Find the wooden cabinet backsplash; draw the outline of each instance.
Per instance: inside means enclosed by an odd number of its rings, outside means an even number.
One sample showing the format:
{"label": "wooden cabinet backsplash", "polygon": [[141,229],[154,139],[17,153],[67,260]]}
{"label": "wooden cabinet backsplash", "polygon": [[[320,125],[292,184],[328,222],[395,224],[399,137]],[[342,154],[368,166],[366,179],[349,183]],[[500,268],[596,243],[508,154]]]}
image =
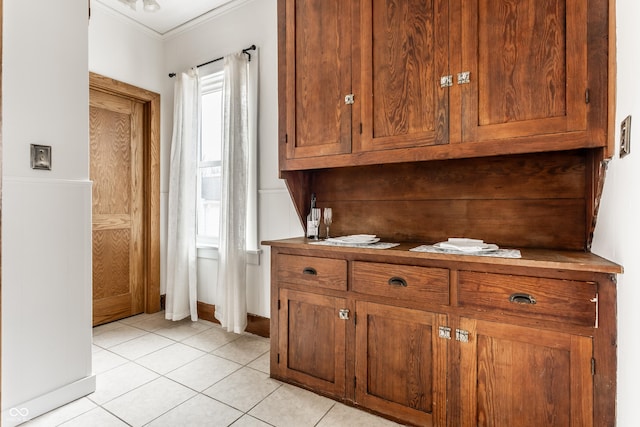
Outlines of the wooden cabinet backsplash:
{"label": "wooden cabinet backsplash", "polygon": [[334,217],[331,231],[334,236],[361,233],[376,234],[387,241],[433,243],[455,236],[476,238],[507,247],[585,250],[589,249],[595,215],[598,183],[601,179],[598,165],[602,159],[595,150],[570,151],[423,162],[392,164],[288,172],[284,174],[300,216],[305,217],[311,192],[316,193],[318,207],[333,207]]}

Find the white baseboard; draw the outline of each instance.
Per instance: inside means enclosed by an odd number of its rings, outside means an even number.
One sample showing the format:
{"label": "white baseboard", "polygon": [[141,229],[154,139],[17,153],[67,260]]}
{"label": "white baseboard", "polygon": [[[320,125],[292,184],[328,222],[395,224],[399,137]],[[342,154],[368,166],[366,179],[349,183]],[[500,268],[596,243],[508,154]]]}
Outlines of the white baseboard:
{"label": "white baseboard", "polygon": [[31,400],[15,406],[11,408],[3,408],[1,423],[3,427],[13,427],[21,424],[52,410],[60,407],[94,392],[96,388],[96,375],[91,375]]}

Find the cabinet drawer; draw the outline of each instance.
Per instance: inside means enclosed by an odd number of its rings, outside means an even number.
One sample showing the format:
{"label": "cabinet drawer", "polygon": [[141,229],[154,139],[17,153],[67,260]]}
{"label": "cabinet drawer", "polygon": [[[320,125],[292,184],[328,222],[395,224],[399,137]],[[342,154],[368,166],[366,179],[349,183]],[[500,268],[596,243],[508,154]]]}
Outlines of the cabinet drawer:
{"label": "cabinet drawer", "polygon": [[347,260],[291,255],[282,254],[277,256],[277,278],[278,282],[298,284],[341,290],[347,290]]}
{"label": "cabinet drawer", "polygon": [[460,306],[474,308],[484,311],[491,311],[546,320],[565,322],[583,326],[594,326],[596,321],[596,303],[591,301],[595,298],[597,291],[597,283],[512,275],[459,271],[459,282],[458,301]]}
{"label": "cabinet drawer", "polygon": [[352,290],[360,293],[421,302],[445,305],[449,305],[449,269],[433,268],[380,263],[354,262],[352,269],[353,276]]}

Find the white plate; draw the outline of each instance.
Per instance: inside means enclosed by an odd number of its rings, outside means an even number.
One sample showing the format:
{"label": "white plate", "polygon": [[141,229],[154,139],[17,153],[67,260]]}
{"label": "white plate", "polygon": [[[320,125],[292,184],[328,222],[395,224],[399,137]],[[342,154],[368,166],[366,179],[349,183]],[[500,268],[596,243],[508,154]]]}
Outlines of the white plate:
{"label": "white plate", "polygon": [[325,241],[344,244],[363,245],[371,244],[380,241],[380,238],[375,237],[375,235],[352,235],[348,236],[344,236],[340,237],[330,238]]}
{"label": "white plate", "polygon": [[470,245],[466,245],[466,246],[462,244],[458,245],[452,245],[451,242],[440,242],[433,245],[435,248],[443,250],[454,251],[465,253],[477,253],[490,252],[498,250],[500,248],[494,244],[488,244],[484,243],[479,245],[478,244]]}

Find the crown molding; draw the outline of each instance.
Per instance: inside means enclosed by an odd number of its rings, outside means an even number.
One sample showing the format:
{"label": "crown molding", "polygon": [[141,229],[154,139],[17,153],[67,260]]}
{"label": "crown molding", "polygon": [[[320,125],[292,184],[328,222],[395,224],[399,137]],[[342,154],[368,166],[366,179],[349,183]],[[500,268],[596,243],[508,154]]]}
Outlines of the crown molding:
{"label": "crown molding", "polygon": [[217,8],[187,22],[163,34],[163,39],[166,40],[176,37],[183,33],[191,30],[206,23],[211,20],[217,18],[243,6],[247,3],[253,2],[255,0],[233,0],[233,1]]}
{"label": "crown molding", "polygon": [[163,40],[163,35],[154,30],[123,14],[114,9],[100,0],[91,0],[91,7],[92,11],[98,10],[121,22],[126,24],[147,36],[154,38],[158,40]]}
{"label": "crown molding", "polygon": [[150,37],[163,41],[169,40],[208,22],[213,19],[217,18],[255,0],[234,0],[228,3],[199,16],[172,29],[164,33],[160,33],[146,26],[124,14],[119,12],[101,0],[91,0],[91,5],[92,9],[98,9],[112,17],[137,29],[142,33]]}

